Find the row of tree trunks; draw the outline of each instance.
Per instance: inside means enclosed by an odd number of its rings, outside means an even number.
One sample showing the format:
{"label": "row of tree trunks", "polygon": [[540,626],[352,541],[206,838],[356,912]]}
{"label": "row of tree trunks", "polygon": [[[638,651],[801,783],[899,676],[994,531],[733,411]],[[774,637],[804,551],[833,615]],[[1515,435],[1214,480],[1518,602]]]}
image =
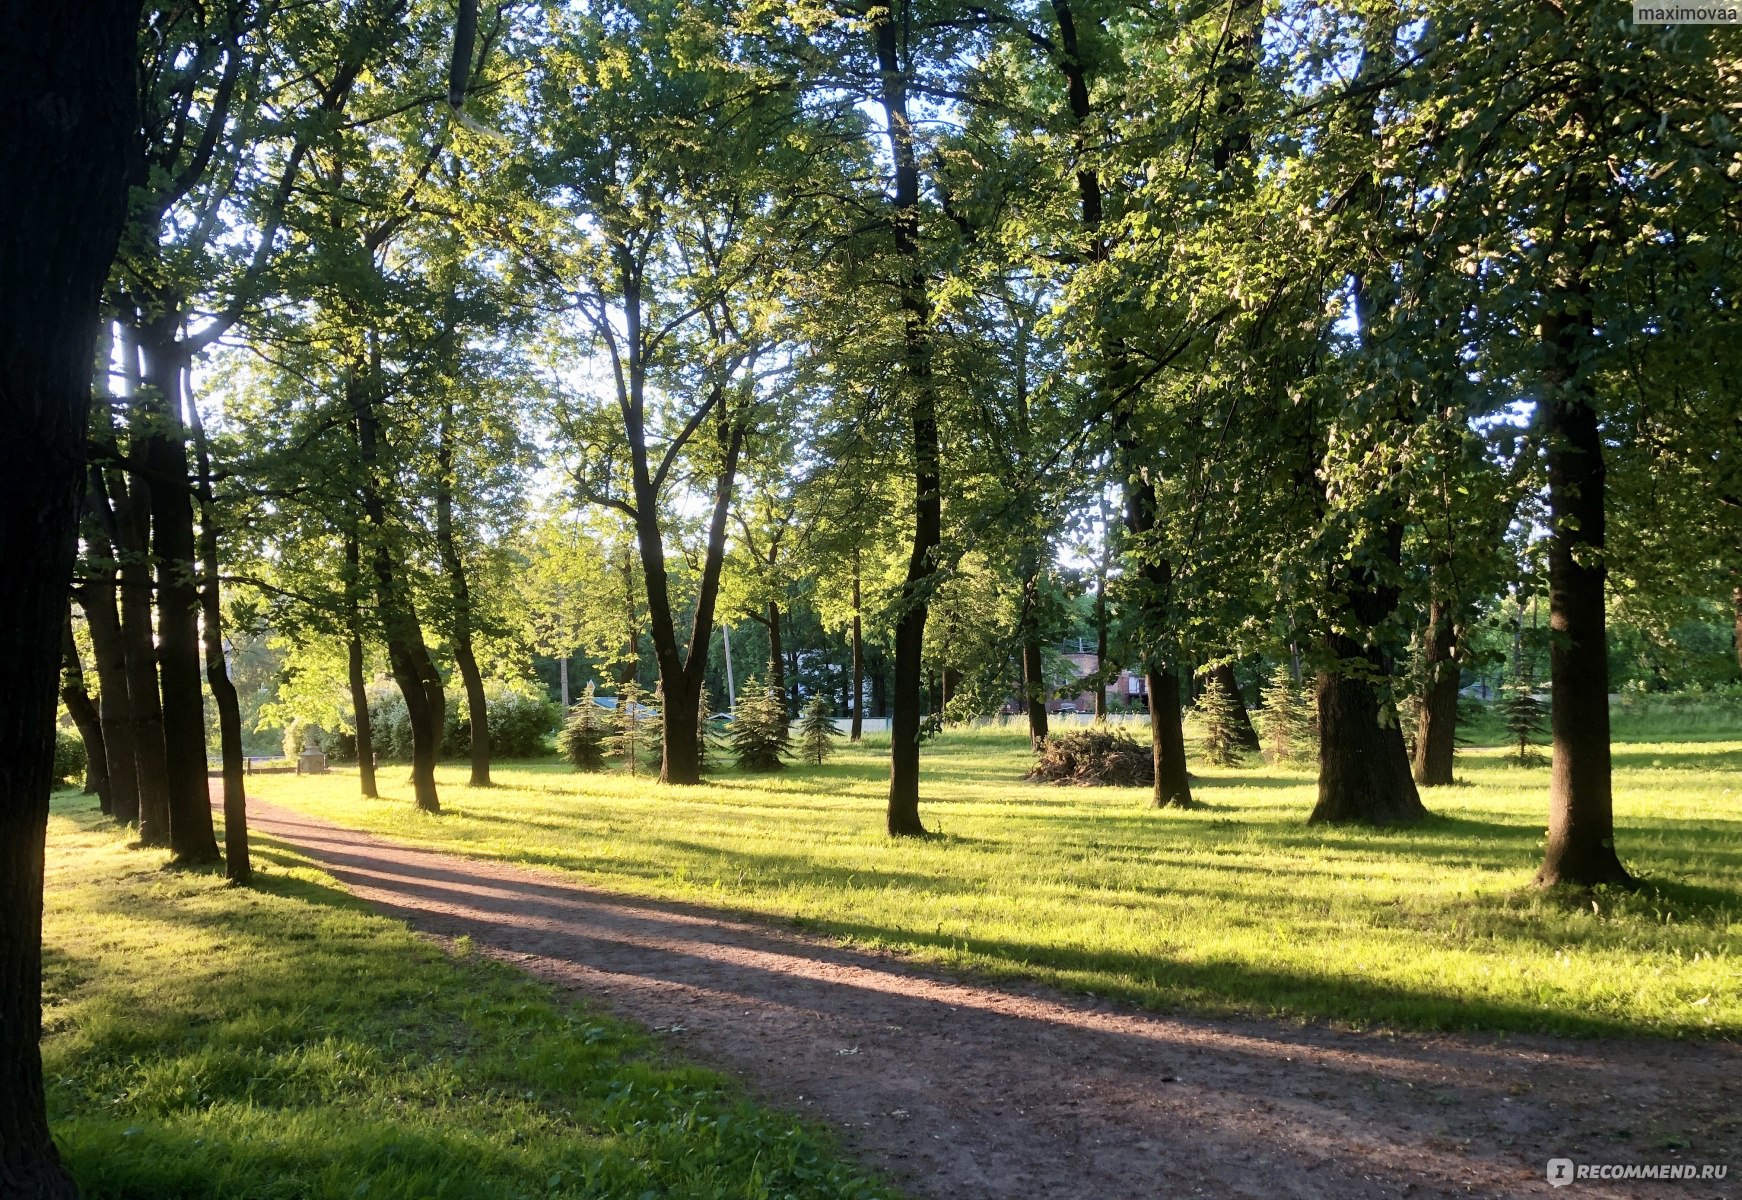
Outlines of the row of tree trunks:
{"label": "row of tree trunks", "polygon": [[41,1067],[41,934],[45,837],[53,758],[57,686],[84,471],[89,399],[101,290],[111,264],[125,214],[128,148],[136,126],[138,0],[96,0],[76,5],[0,0],[0,231],[0,418],[0,558],[12,571],[0,594],[0,1195],[23,1200],[62,1200],[78,1193],[61,1165],[47,1125]]}

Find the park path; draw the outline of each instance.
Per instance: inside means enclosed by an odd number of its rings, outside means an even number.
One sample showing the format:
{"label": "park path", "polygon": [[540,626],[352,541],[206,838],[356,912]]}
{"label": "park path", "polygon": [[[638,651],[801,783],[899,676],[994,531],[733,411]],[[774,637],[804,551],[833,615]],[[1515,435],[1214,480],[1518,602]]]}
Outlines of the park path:
{"label": "park path", "polygon": [[[470,937],[475,947],[656,1031],[679,1055],[725,1069],[763,1099],[830,1124],[848,1151],[916,1197],[1105,1200],[1186,1196],[1239,1197],[1686,1196],[1742,1196],[1742,1051],[1732,1044],[1353,1033],[1274,1022],[1174,1018],[1027,985],[973,983],[703,907],[614,895],[553,872],[458,857],[398,844],[258,802],[249,814],[254,834],[300,848],[362,900],[436,938]],[[1727,1162],[1723,1183],[1636,1182],[1548,1188],[1544,1164],[1553,1156],[1584,1162]]]}

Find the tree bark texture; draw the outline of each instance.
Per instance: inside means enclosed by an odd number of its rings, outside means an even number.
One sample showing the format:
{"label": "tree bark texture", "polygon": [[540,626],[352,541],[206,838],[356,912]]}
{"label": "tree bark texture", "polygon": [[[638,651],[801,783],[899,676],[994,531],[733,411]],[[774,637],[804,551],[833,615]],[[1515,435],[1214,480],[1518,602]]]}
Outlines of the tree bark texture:
{"label": "tree bark texture", "polygon": [[453,469],[452,438],[453,408],[448,403],[439,434],[438,457],[439,478],[435,498],[436,534],[440,557],[449,588],[450,626],[455,661],[466,694],[469,723],[470,787],[491,787],[491,749],[487,698],[473,647],[473,606],[469,585],[453,527]]}
{"label": "tree bark texture", "polygon": [[7,429],[0,441],[0,560],[17,568],[0,593],[0,1195],[21,1200],[76,1197],[47,1128],[39,1046],[41,1030],[41,928],[44,849],[62,638],[82,484],[99,296],[114,254],[125,211],[127,153],[135,128],[138,4],[129,0],[94,0],[77,6],[0,0],[0,271],[0,415]]}

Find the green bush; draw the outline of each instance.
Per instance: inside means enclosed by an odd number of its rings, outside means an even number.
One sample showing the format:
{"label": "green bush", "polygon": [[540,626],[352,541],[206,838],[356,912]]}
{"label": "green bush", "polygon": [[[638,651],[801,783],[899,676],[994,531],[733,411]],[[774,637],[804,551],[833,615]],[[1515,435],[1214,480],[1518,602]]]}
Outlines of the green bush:
{"label": "green bush", "polygon": [[87,751],[82,739],[64,729],[57,727],[53,763],[54,787],[82,786],[88,763]]}
{"label": "green bush", "polygon": [[[485,687],[492,756],[500,759],[542,757],[552,752],[548,737],[558,724],[558,708],[535,684],[487,680]],[[470,753],[470,722],[463,689],[455,683],[447,688],[448,715],[443,751],[446,757],[465,757]]]}

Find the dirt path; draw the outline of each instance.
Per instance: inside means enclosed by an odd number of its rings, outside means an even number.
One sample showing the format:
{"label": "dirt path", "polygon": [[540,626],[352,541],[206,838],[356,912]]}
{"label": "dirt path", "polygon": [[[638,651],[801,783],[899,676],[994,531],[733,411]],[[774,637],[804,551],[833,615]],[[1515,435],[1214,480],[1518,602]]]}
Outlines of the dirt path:
{"label": "dirt path", "polygon": [[[889,956],[859,952],[696,906],[619,897],[548,872],[404,847],[268,805],[253,805],[254,832],[298,846],[375,907],[437,937],[469,936],[478,948],[663,1033],[682,1054],[741,1076],[759,1096],[831,1123],[852,1152],[916,1196],[947,1198],[1323,1197],[1742,1196],[1742,1054],[1735,1045],[1344,1033],[1277,1023],[1166,1018],[1031,986],[987,986],[948,979]],[[1546,1184],[1545,1164],[1552,1156],[1593,1163],[1727,1163],[1725,1182],[1580,1182],[1557,1193]]]}

